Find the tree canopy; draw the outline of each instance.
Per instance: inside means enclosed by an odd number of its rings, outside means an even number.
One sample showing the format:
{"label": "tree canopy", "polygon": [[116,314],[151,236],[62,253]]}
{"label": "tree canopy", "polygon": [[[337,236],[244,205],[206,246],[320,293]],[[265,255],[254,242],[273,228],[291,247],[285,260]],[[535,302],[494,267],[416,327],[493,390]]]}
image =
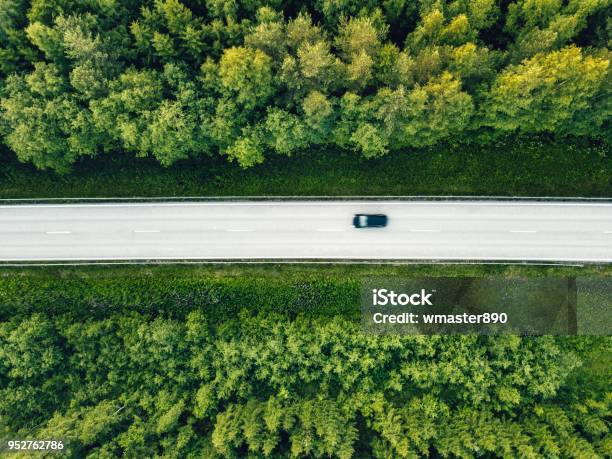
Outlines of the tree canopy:
{"label": "tree canopy", "polygon": [[431,455],[435,457],[606,457],[610,455],[609,426],[611,399],[601,391],[601,383],[578,384],[572,375],[583,362],[584,350],[609,346],[609,340],[584,338],[579,342],[570,338],[499,336],[382,336],[361,334],[359,324],[339,316],[323,318],[246,313],[214,325],[203,311],[193,310],[185,320],[154,318],[136,313],[76,321],[60,315],[48,316],[39,313],[0,323],[0,430],[23,436],[64,439],[71,457],[338,457],[410,458]]}
{"label": "tree canopy", "polygon": [[185,158],[222,155],[246,168],[262,162],[271,154],[289,155],[308,148],[330,146],[353,151],[366,157],[378,157],[392,150],[427,147],[444,142],[494,142],[497,137],[512,135],[576,136],[609,140],[612,109],[609,22],[612,6],[609,0],[575,1],[489,0],[363,1],[240,1],[120,0],[111,2],[18,0],[0,2],[0,133],[5,144],[24,162],[66,173],[79,158],[113,152],[155,157],[165,167]]}

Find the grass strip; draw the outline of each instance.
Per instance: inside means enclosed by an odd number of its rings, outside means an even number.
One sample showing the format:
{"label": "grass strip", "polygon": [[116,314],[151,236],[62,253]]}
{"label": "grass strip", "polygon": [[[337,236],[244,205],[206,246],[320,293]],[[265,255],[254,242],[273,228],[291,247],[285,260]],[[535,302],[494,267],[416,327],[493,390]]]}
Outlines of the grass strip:
{"label": "grass strip", "polygon": [[579,267],[514,265],[320,265],[286,264],[252,265],[208,265],[143,265],[59,267],[0,267],[0,321],[36,313],[68,315],[72,320],[102,318],[115,314],[127,314],[133,312],[165,317],[182,318],[195,309],[201,309],[216,323],[235,317],[243,310],[259,313],[276,312],[293,317],[298,314],[314,316],[342,316],[354,319],[359,317],[361,279],[369,277],[476,276],[500,275],[517,277],[612,275],[612,267],[600,265]]}
{"label": "grass strip", "polygon": [[64,176],[36,170],[31,165],[21,164],[9,153],[0,154],[0,198],[137,197],[224,196],[252,196],[273,195],[296,196],[365,196],[388,195],[423,196],[459,195],[466,196],[541,196],[608,197],[612,195],[612,164],[609,146],[574,143],[553,143],[540,140],[514,140],[492,146],[441,146],[434,148],[393,152],[382,158],[369,160],[352,153],[333,150],[316,150],[289,157],[269,156],[262,165],[244,170],[222,158],[183,161],[169,168],[163,168],[153,160],[116,154],[80,161],[72,173]]}

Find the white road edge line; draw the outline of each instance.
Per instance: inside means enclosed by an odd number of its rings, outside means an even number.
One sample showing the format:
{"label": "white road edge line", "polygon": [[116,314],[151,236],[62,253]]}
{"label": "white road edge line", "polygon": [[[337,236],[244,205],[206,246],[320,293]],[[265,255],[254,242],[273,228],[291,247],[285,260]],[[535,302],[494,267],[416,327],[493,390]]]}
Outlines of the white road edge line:
{"label": "white road edge line", "polygon": [[[161,259],[154,262],[147,260],[121,261],[98,261],[86,260],[70,262],[54,261],[55,262],[17,261],[3,262],[0,267],[5,266],[13,267],[18,266],[78,266],[101,265],[111,266],[114,265],[148,265],[171,264],[323,264],[327,265],[334,264],[358,264],[381,265],[414,265],[418,264],[459,265],[526,265],[524,261],[520,261],[500,262],[488,260],[470,261],[445,261],[435,262],[415,259],[381,260],[362,260],[358,259],[318,261],[318,260],[238,260],[239,261],[231,260],[181,259]],[[529,262],[527,266],[531,265],[536,266],[560,266],[583,267],[586,265],[580,263],[548,262],[537,262]]]}
{"label": "white road edge line", "polygon": [[604,231],[603,234],[612,234],[612,231]]}
{"label": "white road edge line", "polygon": [[538,231],[534,230],[511,230],[508,232],[513,233],[535,233]]}
{"label": "white road edge line", "polygon": [[159,233],[162,231],[158,230],[133,230],[134,233]]}
{"label": "white road edge line", "polygon": [[49,235],[64,234],[71,234],[71,231],[46,231],[48,232],[44,232]]}
{"label": "white road edge line", "polygon": [[[424,262],[439,261],[443,264],[455,264],[451,260],[456,260],[462,263],[468,261],[472,262],[467,264],[478,264],[483,261],[492,262],[496,264],[508,264],[511,260],[523,265],[525,261],[544,262],[549,263],[553,262],[602,263],[612,263],[612,258],[596,258],[592,259],[576,258],[552,258],[545,259],[518,257],[505,258],[503,262],[499,262],[499,257],[483,257],[479,258],[467,257],[443,257],[433,255],[431,256],[419,256],[392,258],[370,258],[368,262],[391,263],[403,261],[413,261],[420,260]],[[247,258],[239,257],[224,257],[214,256],[204,257],[185,256],[181,257],[163,256],[126,258],[112,257],[106,257],[96,258],[97,261],[123,261],[128,260],[132,262],[140,260],[147,262],[158,260],[198,260],[198,262],[215,262],[212,260],[219,260],[227,262],[242,263],[256,262],[256,260],[264,260],[269,263],[275,263],[279,260],[288,259],[301,263],[311,259],[322,260],[314,256],[303,256],[295,259],[292,255],[278,255],[275,259],[259,256]],[[46,261],[55,262],[60,260],[67,261],[83,261],[90,262],[95,260],[89,258],[67,257],[62,259],[52,258],[29,258],[22,259],[0,258],[0,262],[42,262]],[[357,260],[362,261],[369,256],[347,256],[335,258],[325,258],[325,263],[332,263],[345,260]]]}
{"label": "white road edge line", "polygon": [[144,207],[157,206],[161,207],[182,206],[303,206],[339,206],[351,206],[357,208],[364,205],[371,206],[395,205],[422,206],[502,206],[506,207],[515,206],[524,206],[535,207],[539,206],[586,207],[611,207],[612,203],[606,202],[567,202],[533,201],[471,201],[467,200],[463,201],[411,201],[379,200],[364,200],[352,201],[319,201],[315,199],[306,201],[279,201],[275,200],[267,201],[240,201],[220,202],[216,201],[186,202],[171,202],[95,203],[55,204],[42,204],[6,205],[0,204],[0,209],[17,208],[45,208],[120,207]]}

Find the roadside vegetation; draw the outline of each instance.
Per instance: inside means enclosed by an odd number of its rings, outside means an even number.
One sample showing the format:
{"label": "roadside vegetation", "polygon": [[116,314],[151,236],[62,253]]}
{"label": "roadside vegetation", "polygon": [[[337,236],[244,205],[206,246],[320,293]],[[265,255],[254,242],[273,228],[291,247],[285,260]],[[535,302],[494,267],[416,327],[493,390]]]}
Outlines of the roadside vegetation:
{"label": "roadside vegetation", "polygon": [[[451,152],[473,144],[481,146],[480,156],[513,154],[496,148],[498,140],[530,135],[572,144],[574,138],[604,140],[611,138],[609,19],[612,7],[608,1],[437,1],[292,1],[184,1],[174,0],[101,2],[55,0],[3,1],[0,16],[0,135],[21,162],[67,174],[81,158],[96,157],[102,165],[110,152],[128,157],[150,157],[165,167],[187,159],[222,157],[244,168],[317,149],[324,149],[332,165],[338,151],[351,151],[356,157],[381,158],[395,151],[408,155],[415,149],[451,145],[437,162],[452,161]],[[134,158],[127,166],[138,169]]]}
{"label": "roadside vegetation", "polygon": [[297,315],[293,320],[278,314],[242,315],[217,325],[209,324],[207,314],[197,309],[181,320],[132,313],[78,321],[43,313],[0,323],[0,438],[62,438],[71,457],[375,457],[603,457],[610,457],[609,421],[611,414],[609,383],[610,338],[583,338],[579,341],[556,337],[418,336],[370,336],[360,333],[360,325],[339,316],[317,318]]}
{"label": "roadside vegetation", "polygon": [[497,266],[210,266],[119,266],[2,268],[0,289],[0,437],[64,438],[72,457],[148,457],[159,455],[178,457],[409,457],[435,455],[455,457],[495,456],[607,457],[611,453],[609,422],[611,411],[609,392],[611,342],[609,337],[378,336],[362,334],[358,315],[360,278],[367,276],[479,275],[500,274],[519,276],[611,274],[609,268]]}
{"label": "roadside vegetation", "polygon": [[377,159],[362,158],[349,151],[317,150],[299,153],[291,157],[274,156],[261,165],[246,169],[227,163],[221,158],[202,158],[183,161],[164,168],[151,158],[132,158],[121,155],[111,155],[101,159],[90,159],[77,162],[72,173],[60,177],[54,172],[37,170],[32,165],[19,163],[10,153],[0,154],[0,198],[160,197],[203,196],[378,196],[394,195],[449,196],[558,196],[609,197],[612,193],[612,154],[608,144],[566,143],[537,139],[507,140],[491,146],[466,145],[458,148],[447,145],[415,150],[394,152]]}
{"label": "roadside vegetation", "polygon": [[606,265],[576,266],[484,265],[475,264],[454,265],[324,264],[208,264],[121,266],[44,266],[16,267],[0,266],[0,321],[40,313],[55,315],[67,315],[73,320],[107,317],[112,314],[126,314],[131,312],[182,319],[194,308],[206,311],[209,322],[221,322],[236,316],[243,310],[253,313],[278,313],[293,317],[300,315],[319,317],[341,316],[349,320],[359,318],[360,288],[362,279],[368,277],[477,276],[497,275],[519,277],[569,276],[612,276],[612,268]]}

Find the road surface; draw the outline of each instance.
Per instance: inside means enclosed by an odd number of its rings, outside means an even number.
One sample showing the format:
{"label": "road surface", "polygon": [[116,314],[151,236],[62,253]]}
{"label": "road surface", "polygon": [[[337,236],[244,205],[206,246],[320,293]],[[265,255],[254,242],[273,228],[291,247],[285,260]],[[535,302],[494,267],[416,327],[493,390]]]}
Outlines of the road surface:
{"label": "road surface", "polygon": [[[469,202],[361,201],[226,202],[81,204],[53,205],[18,205],[0,206],[0,261],[215,259],[307,259],[501,260],[591,262],[612,262],[612,203]],[[351,226],[354,213],[386,213],[389,217],[388,227],[380,229],[356,229]]]}

